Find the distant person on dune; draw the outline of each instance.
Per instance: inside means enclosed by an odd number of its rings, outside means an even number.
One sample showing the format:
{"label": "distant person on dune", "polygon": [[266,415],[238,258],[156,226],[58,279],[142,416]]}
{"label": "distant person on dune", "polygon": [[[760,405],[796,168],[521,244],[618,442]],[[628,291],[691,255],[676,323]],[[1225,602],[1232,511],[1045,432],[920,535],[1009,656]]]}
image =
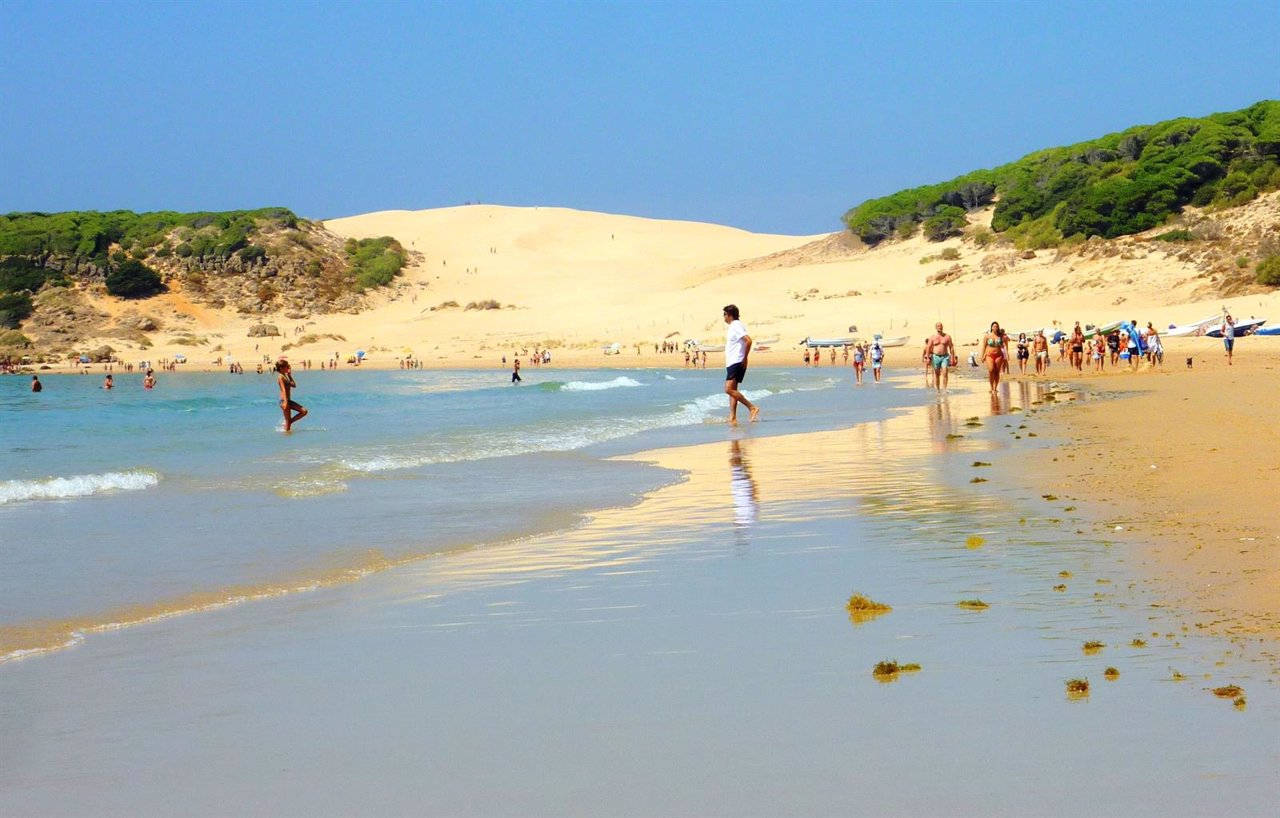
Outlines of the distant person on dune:
{"label": "distant person on dune", "polygon": [[278,374],[278,383],[280,391],[280,404],[284,418],[284,429],[286,433],[290,432],[293,424],[309,414],[307,409],[292,399],[292,389],[296,387],[296,383],[291,373],[291,367],[287,360],[281,359],[275,364],[275,370]]}
{"label": "distant person on dune", "polygon": [[728,422],[732,425],[737,425],[737,409],[739,402],[749,410],[751,423],[758,421],[759,409],[746,398],[738,389],[744,378],[747,368],[749,355],[753,342],[740,318],[739,308],[735,305],[729,304],[723,308],[723,320],[727,324],[725,349],[726,371],[725,391],[729,398],[729,415]]}

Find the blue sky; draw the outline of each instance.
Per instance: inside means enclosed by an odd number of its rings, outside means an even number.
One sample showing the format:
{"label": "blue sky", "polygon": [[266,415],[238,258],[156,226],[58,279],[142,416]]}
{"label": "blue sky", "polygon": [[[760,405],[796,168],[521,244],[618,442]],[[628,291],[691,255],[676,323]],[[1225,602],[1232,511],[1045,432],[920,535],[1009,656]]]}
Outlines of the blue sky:
{"label": "blue sky", "polygon": [[0,211],[88,209],[213,210],[282,205],[312,219],[469,202],[556,206],[727,224],[761,232],[805,234],[836,230],[843,212],[863,200],[1145,122],[1240,108],[1280,93],[1280,6],[1273,2],[1090,3],[1082,2],[524,2],[0,2]]}

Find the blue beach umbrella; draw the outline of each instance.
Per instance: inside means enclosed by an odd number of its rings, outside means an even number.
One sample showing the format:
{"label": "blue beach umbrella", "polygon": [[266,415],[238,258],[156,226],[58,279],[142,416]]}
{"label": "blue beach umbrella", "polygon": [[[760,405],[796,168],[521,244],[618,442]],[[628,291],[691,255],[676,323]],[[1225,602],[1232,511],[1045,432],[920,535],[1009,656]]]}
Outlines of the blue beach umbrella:
{"label": "blue beach umbrella", "polygon": [[79,363],[90,363],[91,361],[90,356],[81,354],[79,357]]}
{"label": "blue beach umbrella", "polygon": [[364,350],[356,350],[355,354],[358,359],[362,359],[366,354]]}

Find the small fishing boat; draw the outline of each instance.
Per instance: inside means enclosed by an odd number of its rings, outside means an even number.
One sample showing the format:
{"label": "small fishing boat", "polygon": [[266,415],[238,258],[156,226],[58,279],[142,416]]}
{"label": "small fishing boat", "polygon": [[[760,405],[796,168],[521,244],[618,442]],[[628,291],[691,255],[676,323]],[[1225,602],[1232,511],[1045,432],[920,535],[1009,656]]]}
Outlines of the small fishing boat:
{"label": "small fishing boat", "polygon": [[[1266,319],[1251,318],[1236,322],[1234,332],[1234,337],[1242,337],[1246,335],[1253,334],[1266,322]],[[1223,324],[1218,323],[1207,330],[1204,334],[1206,337],[1219,338],[1223,337]]]}
{"label": "small fishing boat", "polygon": [[800,344],[812,348],[826,348],[851,346],[860,340],[854,337],[832,338],[821,339],[817,338],[808,337],[800,341]]}
{"label": "small fishing boat", "polygon": [[875,341],[878,341],[881,348],[898,347],[905,346],[910,340],[910,336],[902,336],[886,338],[879,334],[873,336]]}
{"label": "small fishing boat", "polygon": [[1221,315],[1215,315],[1191,323],[1180,325],[1170,324],[1168,328],[1163,334],[1168,337],[1202,336],[1214,325],[1221,323],[1222,319]]}
{"label": "small fishing boat", "polygon": [[1260,327],[1255,330],[1253,334],[1260,336],[1280,336],[1280,325],[1267,327]]}

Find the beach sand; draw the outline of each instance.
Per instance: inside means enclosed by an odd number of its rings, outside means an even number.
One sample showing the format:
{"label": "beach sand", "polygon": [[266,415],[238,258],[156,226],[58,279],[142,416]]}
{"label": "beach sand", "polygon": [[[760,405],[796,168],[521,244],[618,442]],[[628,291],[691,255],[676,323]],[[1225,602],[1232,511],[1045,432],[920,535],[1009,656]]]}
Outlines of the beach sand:
{"label": "beach sand", "polygon": [[[681,481],[647,493],[637,505],[599,510],[581,527],[428,559],[309,595],[282,597],[98,636],[54,658],[12,663],[0,675],[0,712],[23,753],[4,766],[0,802],[18,814],[398,814],[821,815],[839,811],[917,814],[1265,814],[1275,794],[1276,692],[1260,666],[1230,654],[1213,635],[1182,631],[1176,611],[1148,608],[1152,590],[1130,580],[1129,559],[1142,545],[1078,534],[1089,517],[1062,513],[1016,468],[1031,453],[1057,450],[1051,434],[1076,412],[1123,401],[1044,406],[1045,387],[1017,382],[994,405],[968,372],[952,394],[853,428],[773,437],[726,429],[724,441],[628,455],[682,473]],[[878,619],[851,621],[843,606],[852,593],[864,593],[894,609]],[[1241,713],[1203,688],[1231,682],[1248,689],[1249,706]],[[885,658],[922,664],[918,673],[873,677],[872,666]],[[1093,680],[1089,697],[1067,696],[1063,683],[1078,676]],[[991,604],[978,612],[957,606],[973,597]],[[1099,656],[1080,649],[1095,638],[1107,645]],[[1106,666],[1120,668],[1120,679],[1104,681]]]}
{"label": "beach sand", "polygon": [[[513,356],[549,348],[555,368],[681,366],[683,355],[653,353],[655,342],[723,342],[720,306],[737,302],[755,340],[778,339],[751,357],[751,366],[797,366],[801,361],[800,338],[858,335],[912,336],[908,346],[888,350],[887,369],[914,367],[920,343],[938,319],[953,333],[963,360],[994,317],[1012,332],[1127,317],[1161,326],[1198,320],[1227,308],[1239,316],[1280,316],[1280,290],[1221,298],[1206,290],[1206,272],[1167,244],[1134,237],[1118,240],[1109,252],[1085,256],[1041,250],[1028,260],[1007,248],[980,248],[958,238],[936,243],[917,238],[869,251],[842,234],[803,236],[759,235],[723,226],[540,207],[474,205],[423,211],[390,211],[330,220],[325,225],[339,235],[360,238],[392,234],[423,257],[392,288],[368,296],[368,311],[289,321],[196,308],[177,291],[146,303],[188,315],[205,346],[192,349],[161,333],[144,355],[151,361],[184,352],[194,368],[211,368],[214,356],[231,352],[245,364],[286,354],[294,361],[369,352],[363,367],[396,368],[409,353],[429,368],[509,368]],[[1072,467],[1065,477],[1051,458],[1033,463],[1027,479],[1046,481],[1045,492],[1076,496],[1119,521],[1125,536],[1150,538],[1151,571],[1184,589],[1169,598],[1202,611],[1200,626],[1276,639],[1278,605],[1273,483],[1280,452],[1270,408],[1280,339],[1242,339],[1234,368],[1223,367],[1220,341],[1166,338],[1169,351],[1161,372],[1081,377],[1081,382],[1130,396],[1124,401],[1083,404],[1064,416],[1059,432],[1071,443],[1058,462]],[[1230,231],[1274,229],[1280,222],[1280,192],[1223,216]],[[278,322],[282,337],[247,339],[247,327],[265,320]],[[959,277],[947,283],[929,283],[930,277],[955,264]],[[502,310],[466,310],[466,304],[493,299]],[[722,353],[709,353],[708,370],[722,367]],[[1049,377],[1068,380],[1065,365],[1057,364]],[[296,346],[306,334],[335,336]],[[939,259],[944,249],[959,253],[956,262]],[[604,355],[603,347],[619,343],[620,355]],[[1189,372],[1182,363],[1190,355],[1197,363]]]}
{"label": "beach sand", "polygon": [[[1108,537],[1138,547],[1138,571],[1159,584],[1162,603],[1185,611],[1194,628],[1262,645],[1280,672],[1280,517],[1276,512],[1280,457],[1280,433],[1271,410],[1280,374],[1280,346],[1265,337],[1238,341],[1233,362],[1229,367],[1220,342],[1177,338],[1166,341],[1165,365],[1156,369],[1059,379],[1105,395],[1106,399],[1077,402],[1050,415],[1055,432],[1066,441],[1062,448],[1037,452],[1026,464],[1026,479],[1090,511]],[[1066,367],[1053,367],[1055,377]]]}

